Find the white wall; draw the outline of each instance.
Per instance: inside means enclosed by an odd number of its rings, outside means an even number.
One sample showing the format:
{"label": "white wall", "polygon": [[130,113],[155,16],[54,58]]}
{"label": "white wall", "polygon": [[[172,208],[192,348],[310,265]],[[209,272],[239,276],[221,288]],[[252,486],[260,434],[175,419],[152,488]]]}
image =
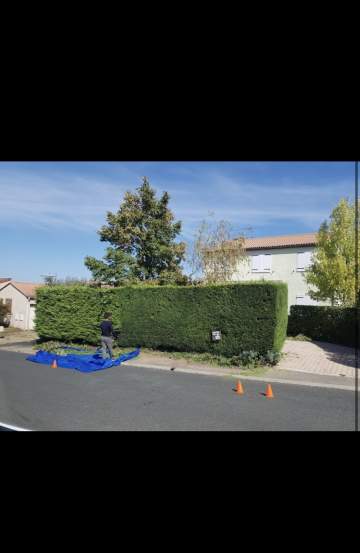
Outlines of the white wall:
{"label": "white wall", "polygon": [[7,286],[0,290],[0,298],[3,299],[4,304],[6,299],[12,299],[12,312],[10,326],[19,328],[26,331],[29,327],[30,305],[28,299],[21,293],[11,285],[7,285]]}
{"label": "white wall", "polygon": [[29,318],[29,322],[28,326],[29,330],[34,330],[35,324],[35,317],[36,301],[34,300],[30,300]]}
{"label": "white wall", "polygon": [[[294,248],[290,248],[255,250],[248,250],[248,258],[245,264],[240,263],[236,272],[233,277],[234,281],[269,280],[274,280],[288,283],[288,305],[305,304],[328,305],[324,302],[313,302],[309,297],[309,288],[304,278],[304,271],[297,271],[298,259],[298,253],[305,252],[313,252],[315,247],[304,247]],[[256,272],[252,272],[252,256],[261,254],[271,254],[271,258],[266,259],[271,261],[271,268],[269,272],[260,271]]]}

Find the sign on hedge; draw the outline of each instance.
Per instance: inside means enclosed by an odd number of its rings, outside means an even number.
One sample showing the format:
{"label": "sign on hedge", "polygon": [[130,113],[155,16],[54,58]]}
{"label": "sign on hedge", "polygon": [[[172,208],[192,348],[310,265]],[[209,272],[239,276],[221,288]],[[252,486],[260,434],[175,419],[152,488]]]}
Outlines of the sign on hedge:
{"label": "sign on hedge", "polygon": [[[42,339],[85,342],[99,344],[99,324],[105,311],[112,311],[114,327],[120,329],[118,344],[122,346],[140,346],[157,349],[200,352],[209,352],[230,356],[251,350],[264,354],[268,351],[280,351],[285,340],[287,327],[287,284],[266,281],[259,283],[241,283],[200,287],[150,286],[134,286],[111,289],[97,289],[84,286],[66,287],[61,286],[40,288],[37,293],[36,329]],[[219,331],[220,340],[213,340],[213,330]]]}

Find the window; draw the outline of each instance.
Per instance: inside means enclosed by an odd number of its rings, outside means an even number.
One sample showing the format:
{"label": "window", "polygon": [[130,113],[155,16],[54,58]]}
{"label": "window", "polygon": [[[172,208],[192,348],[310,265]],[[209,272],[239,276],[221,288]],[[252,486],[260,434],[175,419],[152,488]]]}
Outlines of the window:
{"label": "window", "polygon": [[12,312],[12,299],[5,299],[5,304],[7,308],[7,314],[11,314]]}
{"label": "window", "polygon": [[253,255],[252,258],[252,272],[264,273],[265,272],[270,273],[272,268],[272,254],[260,254],[258,255]]}
{"label": "window", "polygon": [[263,271],[266,272],[271,272],[272,264],[272,255],[270,254],[266,254],[262,256],[263,258]]}
{"label": "window", "polygon": [[259,255],[255,255],[253,256],[252,257],[252,272],[260,272],[261,270],[261,256]]}
{"label": "window", "polygon": [[312,252],[310,251],[306,251],[304,252],[298,252],[297,257],[297,271],[305,271],[310,265],[312,261]]}

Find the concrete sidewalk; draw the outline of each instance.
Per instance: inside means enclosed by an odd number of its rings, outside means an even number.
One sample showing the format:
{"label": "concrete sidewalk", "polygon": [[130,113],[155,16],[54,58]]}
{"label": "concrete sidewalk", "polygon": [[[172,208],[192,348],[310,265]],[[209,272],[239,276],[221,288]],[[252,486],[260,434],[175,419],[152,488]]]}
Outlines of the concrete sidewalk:
{"label": "concrete sidewalk", "polygon": [[36,341],[38,337],[37,332],[30,330],[18,330],[12,329],[11,333],[6,330],[0,334],[0,350],[3,349],[3,350],[29,354],[34,353],[33,347],[36,345]]}
{"label": "concrete sidewalk", "polygon": [[[261,374],[251,376],[251,370],[247,369],[220,367],[191,362],[184,359],[172,359],[165,354],[154,352],[143,352],[136,359],[125,362],[124,365],[169,371],[187,372],[195,374],[238,378],[244,380],[304,385],[338,389],[355,390],[355,351],[351,348],[316,342],[306,342],[287,340],[283,349],[284,357],[276,367],[264,368]],[[0,340],[0,350],[12,351],[29,355],[35,352],[33,347],[36,343],[37,334],[32,331],[23,331]]]}
{"label": "concrete sidewalk", "polygon": [[122,364],[128,366],[170,371],[182,372],[210,376],[226,377],[270,383],[280,383],[315,387],[319,387],[339,389],[355,391],[355,378],[329,375],[307,373],[300,371],[281,369],[274,367],[265,368],[263,373],[253,377],[250,370],[243,371],[238,368],[228,368],[216,367],[197,363],[191,363],[184,360],[174,360],[154,354],[141,353],[139,357],[128,361]]}

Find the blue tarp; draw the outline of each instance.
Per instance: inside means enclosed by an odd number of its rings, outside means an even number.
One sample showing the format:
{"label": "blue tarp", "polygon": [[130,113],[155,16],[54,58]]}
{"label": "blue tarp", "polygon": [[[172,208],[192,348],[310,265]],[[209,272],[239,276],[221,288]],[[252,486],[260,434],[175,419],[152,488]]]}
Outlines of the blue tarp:
{"label": "blue tarp", "polygon": [[139,355],[140,351],[140,347],[135,350],[122,355],[115,359],[103,359],[99,353],[92,355],[81,355],[77,354],[59,355],[44,351],[37,351],[35,355],[31,355],[26,358],[26,360],[42,364],[51,365],[55,359],[56,360],[58,367],[74,369],[83,372],[91,372],[101,370],[120,365],[123,362],[131,359]]}

